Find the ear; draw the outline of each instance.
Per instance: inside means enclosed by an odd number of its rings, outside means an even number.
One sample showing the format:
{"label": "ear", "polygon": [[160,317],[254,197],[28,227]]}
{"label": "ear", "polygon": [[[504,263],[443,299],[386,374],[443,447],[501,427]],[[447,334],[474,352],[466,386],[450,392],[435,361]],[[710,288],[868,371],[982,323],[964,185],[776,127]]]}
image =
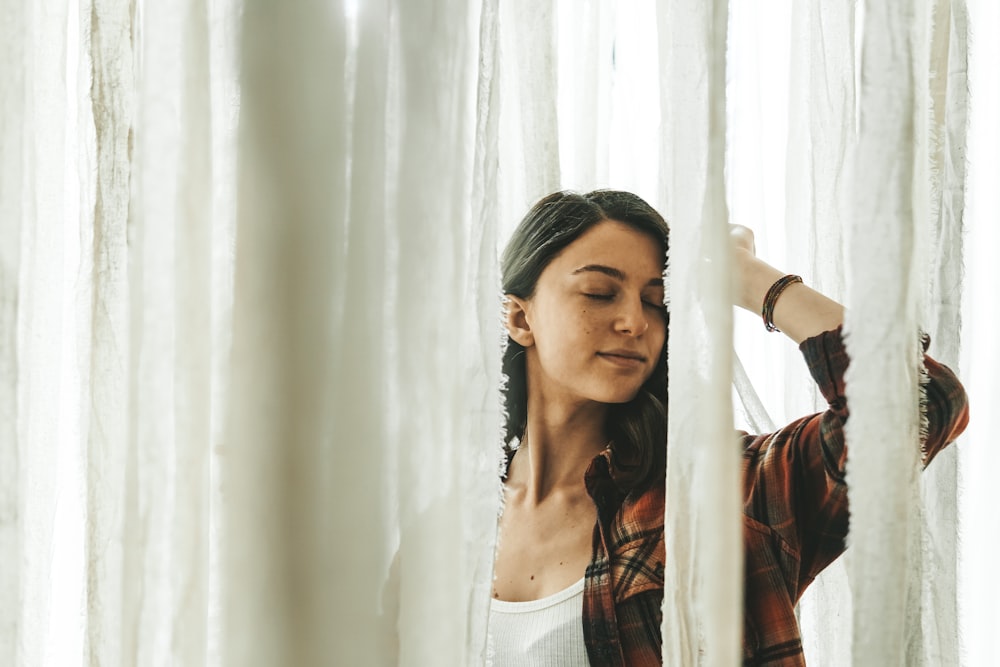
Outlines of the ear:
{"label": "ear", "polygon": [[531,347],[534,343],[533,333],[528,320],[528,302],[521,298],[507,293],[504,300],[505,310],[505,323],[508,334],[512,340],[524,347]]}

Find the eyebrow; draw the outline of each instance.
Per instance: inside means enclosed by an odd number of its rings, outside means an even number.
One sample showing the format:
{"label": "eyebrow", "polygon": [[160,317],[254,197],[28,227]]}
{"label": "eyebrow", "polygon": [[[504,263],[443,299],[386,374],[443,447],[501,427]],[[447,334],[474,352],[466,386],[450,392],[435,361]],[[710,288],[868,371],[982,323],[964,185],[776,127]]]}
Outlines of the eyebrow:
{"label": "eyebrow", "polygon": [[[596,272],[604,274],[621,281],[625,281],[626,277],[625,273],[616,268],[604,265],[596,264],[590,264],[581,267],[573,271],[573,275],[579,274],[585,272]],[[663,287],[663,281],[661,277],[649,279],[647,286]]]}

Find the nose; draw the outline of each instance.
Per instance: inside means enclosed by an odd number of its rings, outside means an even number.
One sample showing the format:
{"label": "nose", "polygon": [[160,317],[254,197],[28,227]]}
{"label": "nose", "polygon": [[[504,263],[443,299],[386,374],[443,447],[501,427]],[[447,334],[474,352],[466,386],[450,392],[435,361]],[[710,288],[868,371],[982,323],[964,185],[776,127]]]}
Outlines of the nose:
{"label": "nose", "polygon": [[616,329],[621,333],[633,336],[639,336],[645,333],[649,326],[649,324],[641,298],[623,300],[623,306],[618,315],[616,323]]}

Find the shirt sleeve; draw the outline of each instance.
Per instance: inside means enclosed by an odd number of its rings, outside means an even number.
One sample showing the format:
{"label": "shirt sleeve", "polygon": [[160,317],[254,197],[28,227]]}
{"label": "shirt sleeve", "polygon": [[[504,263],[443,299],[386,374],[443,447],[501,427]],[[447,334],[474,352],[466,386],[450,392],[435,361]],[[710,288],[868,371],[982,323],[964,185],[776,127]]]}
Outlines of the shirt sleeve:
{"label": "shirt sleeve", "polygon": [[[802,341],[800,348],[812,375],[829,406],[825,412],[802,418],[774,433],[758,436],[744,435],[744,512],[750,518],[770,528],[785,555],[785,580],[796,587],[791,593],[794,600],[819,572],[843,552],[848,528],[848,499],[844,476],[847,452],[843,429],[849,414],[844,388],[844,375],[849,362],[842,335],[839,328]],[[923,450],[924,465],[964,430],[968,420],[967,398],[964,389],[952,371],[925,354],[927,435]],[[923,342],[925,353],[930,341],[925,335]]]}

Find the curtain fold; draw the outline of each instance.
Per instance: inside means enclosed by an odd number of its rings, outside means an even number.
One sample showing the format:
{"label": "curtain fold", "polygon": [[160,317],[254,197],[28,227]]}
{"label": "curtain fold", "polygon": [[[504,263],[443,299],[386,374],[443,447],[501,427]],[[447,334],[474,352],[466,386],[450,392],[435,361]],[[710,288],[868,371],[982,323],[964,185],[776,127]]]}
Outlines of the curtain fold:
{"label": "curtain fold", "polygon": [[82,387],[89,410],[85,454],[87,542],[84,546],[87,564],[85,654],[91,664],[123,664],[123,542],[121,538],[126,505],[124,478],[128,447],[128,367],[129,333],[127,232],[130,192],[130,140],[134,127],[134,101],[130,91],[134,89],[132,16],[135,8],[132,0],[94,0],[89,17],[91,75],[92,79],[91,108],[95,154],[93,232],[82,254],[86,273],[92,276],[92,294],[85,307],[89,308],[89,386]]}
{"label": "curtain fold", "polygon": [[[280,4],[252,0],[245,3],[242,16],[242,92],[231,373],[221,477],[223,488],[223,662],[230,665],[317,664],[361,664],[382,650],[376,615],[379,504],[377,416],[364,401],[373,397],[376,378],[368,369],[376,358],[358,329],[367,310],[357,309],[355,317],[334,319],[335,290],[343,265],[330,260],[344,241],[346,196],[344,70],[347,28],[342,7],[299,1]],[[354,381],[352,396],[336,401],[334,377]],[[343,599],[355,602],[351,613],[345,613]]]}
{"label": "curtain fold", "polygon": [[[915,475],[914,444],[921,417],[913,411],[916,399],[907,390],[917,369],[912,359],[892,358],[892,351],[912,338],[918,326],[935,334],[935,356],[955,367],[960,336],[961,262],[965,162],[967,41],[964,3],[945,1],[921,4],[911,12],[894,15],[867,6],[859,140],[856,167],[851,276],[856,282],[849,323],[853,368],[849,387],[854,405],[864,400],[862,417],[852,417],[852,486],[852,503],[885,508],[879,512],[865,513],[852,522],[852,581],[855,633],[854,658],[876,655],[882,660],[904,660],[908,664],[942,664],[958,655],[958,568],[957,452],[947,450],[919,480]],[[900,392],[881,390],[881,404],[865,400],[886,380]],[[897,36],[895,52],[875,38],[884,29]],[[894,287],[874,292],[864,284],[888,282]],[[870,319],[892,311],[891,324]],[[887,604],[886,600],[905,600],[900,608]],[[886,564],[905,561],[905,569]],[[877,552],[885,561],[869,560]]]}
{"label": "curtain fold", "polygon": [[129,441],[132,445],[125,460],[123,617],[122,660],[136,664],[204,664],[207,658],[209,463],[211,392],[211,269],[211,142],[207,4],[194,0],[179,5],[143,4],[137,14],[137,83],[133,193],[129,231]]}
{"label": "curtain fold", "polygon": [[519,66],[514,80],[519,90],[520,125],[522,138],[524,180],[528,201],[533,201],[560,188],[562,183],[559,144],[560,139],[557,96],[560,83],[557,64],[557,3],[553,0],[517,0],[508,6],[512,43],[512,59]]}
{"label": "curtain fold", "polygon": [[[16,658],[22,664],[44,664],[80,649],[81,630],[65,625],[74,617],[81,590],[80,514],[76,496],[81,487],[72,469],[81,462],[73,437],[79,430],[81,414],[77,310],[74,306],[80,230],[87,228],[87,215],[81,216],[78,174],[81,166],[77,137],[80,122],[78,69],[66,67],[69,58],[79,59],[80,45],[77,16],[67,4],[54,0],[32,4],[26,11],[24,30],[24,153],[20,168],[23,172],[21,250],[17,287],[17,437],[19,549],[16,560],[19,576],[20,623]],[[70,541],[56,548],[55,536],[64,534]]]}
{"label": "curtain fold", "polygon": [[849,232],[847,347],[852,360],[846,379],[852,414],[845,431],[851,445],[847,476],[853,508],[863,507],[866,511],[852,513],[850,577],[853,602],[853,659],[855,663],[904,664],[908,634],[919,627],[919,620],[908,616],[907,594],[912,594],[915,534],[919,531],[915,506],[920,445],[918,319],[922,262],[918,245],[920,207],[925,205],[926,184],[918,180],[924,173],[918,162],[919,102],[922,44],[920,8],[866,4],[861,70],[859,132],[853,163],[853,216]]}
{"label": "curtain fold", "polygon": [[[953,368],[958,368],[963,336],[961,310],[964,275],[965,198],[968,113],[968,11],[964,0],[934,0],[927,9],[926,74],[927,93],[923,97],[922,115],[926,128],[927,209],[928,216],[923,234],[926,264],[921,325],[933,337],[935,358]],[[958,448],[950,448],[935,459],[934,465],[922,475],[920,488],[921,516],[920,552],[922,561],[921,593],[910,598],[921,608],[920,645],[913,648],[924,665],[945,664],[960,654],[960,614],[958,604],[959,538],[960,519],[958,501],[960,485]]]}
{"label": "curtain fold", "polygon": [[[821,3],[792,3],[787,154],[785,177],[786,206],[784,223],[788,270],[802,273],[818,290],[845,304],[847,300],[845,267],[848,253],[846,237],[851,219],[851,152],[856,142],[856,125],[855,4],[853,0]],[[827,568],[808,588],[798,606],[804,647],[810,666],[850,664],[851,602],[847,564],[853,556],[850,552]],[[803,369],[799,351],[790,347],[785,351],[784,398],[785,415],[792,416],[826,409],[825,402],[811,377]]]}
{"label": "curtain fold", "polygon": [[23,540],[21,450],[18,428],[19,405],[18,382],[21,374],[18,354],[19,304],[22,228],[26,212],[24,204],[26,156],[31,146],[26,136],[28,83],[25,72],[28,47],[27,32],[29,8],[22,2],[5,9],[4,19],[0,23],[0,462],[0,545],[0,599],[5,601],[0,607],[0,663],[19,665],[19,647],[21,632],[21,605],[24,573],[20,563],[24,545]]}
{"label": "curtain fold", "polygon": [[962,264],[967,272],[962,287],[961,376],[970,396],[971,422],[959,446],[960,612],[960,661],[969,664],[987,664],[1000,659],[1000,637],[995,619],[1000,618],[1000,584],[994,558],[1000,544],[1000,515],[994,510],[994,473],[1000,466],[1000,449],[993,444],[991,410],[1000,394],[1000,350],[995,343],[995,327],[1000,318],[1000,303],[995,296],[997,214],[1000,210],[997,164],[994,156],[1000,154],[1000,128],[995,119],[1000,116],[1000,41],[991,37],[1000,31],[1000,5],[984,0],[968,0],[969,59],[968,80],[967,197]]}
{"label": "curtain fold", "polygon": [[474,233],[468,236],[465,299],[475,305],[475,326],[466,334],[473,351],[467,358],[467,376],[476,379],[477,391],[466,394],[470,404],[466,414],[474,416],[463,431],[467,442],[482,445],[464,448],[471,473],[463,489],[463,498],[476,500],[476,510],[467,514],[463,531],[470,556],[473,588],[468,601],[466,641],[466,658],[485,665],[490,657],[488,634],[488,607],[492,592],[494,552],[500,492],[498,480],[504,456],[497,444],[502,441],[502,408],[499,392],[502,380],[499,351],[506,343],[507,335],[497,314],[502,310],[500,273],[497,258],[501,210],[499,133],[502,108],[500,93],[501,80],[500,37],[499,32],[500,0],[482,0],[479,21],[479,57],[470,223],[473,229],[480,228],[479,237]]}
{"label": "curtain fold", "polygon": [[[557,59],[554,65],[558,78],[557,105],[560,134],[564,137],[558,142],[561,186],[585,191],[609,182],[611,107],[607,102],[610,98],[613,73],[610,63],[615,59],[616,6],[604,0],[578,1],[557,3],[554,37]],[[522,77],[526,71],[518,70]]]}
{"label": "curtain fold", "polygon": [[[483,660],[485,609],[491,577],[498,494],[499,416],[495,381],[499,380],[498,273],[495,267],[496,241],[485,220],[471,219],[470,197],[492,182],[486,164],[496,159],[480,152],[482,172],[476,177],[476,133],[493,131],[489,114],[477,129],[476,98],[476,30],[481,10],[462,0],[451,0],[434,7],[398,2],[400,126],[397,191],[389,193],[395,209],[389,229],[400,250],[391,264],[395,282],[392,341],[398,356],[388,379],[400,388],[398,431],[392,439],[398,443],[399,488],[400,664],[417,666],[432,663],[475,664]],[[498,354],[484,367],[478,361],[493,352]],[[492,150],[493,142],[484,139],[481,149]],[[482,274],[478,271],[487,263],[494,268]]]}
{"label": "curtain fold", "polygon": [[[279,60],[282,70],[263,66],[275,60],[274,28],[263,9],[247,7],[245,68],[247,78],[242,112],[245,124],[241,220],[237,240],[233,402],[229,451],[253,436],[258,461],[225,463],[241,493],[228,501],[234,541],[267,549],[240,514],[262,478],[277,508],[267,529],[292,540],[287,551],[262,555],[255,568],[274,572],[266,590],[258,591],[242,625],[228,631],[234,643],[271,612],[265,601],[276,596],[292,618],[318,618],[310,631],[291,626],[275,631],[271,651],[260,663],[285,655],[298,664],[322,664],[325,655],[345,664],[464,664],[481,660],[485,645],[484,610],[495,528],[499,439],[496,399],[499,360],[480,366],[492,344],[477,338],[486,329],[498,339],[498,327],[478,319],[477,302],[497,316],[496,273],[478,270],[495,259],[495,239],[473,232],[469,223],[475,125],[474,14],[467,2],[428,7],[389,1],[359,6],[355,22],[317,16],[284,27],[289,35],[304,31],[294,53]],[[259,366],[269,340],[290,341],[288,364],[331,365],[330,375],[289,376],[277,366],[264,369],[280,379],[278,394],[249,388],[240,368]],[[306,413],[315,430],[261,433],[262,424],[243,425],[266,398],[273,419],[300,424],[304,401],[326,412]],[[261,285],[271,273],[295,273],[300,276],[269,298]],[[244,330],[274,327],[274,308],[298,327],[261,338]],[[334,570],[331,591],[319,587],[304,598],[306,583]],[[325,80],[320,82],[298,68],[305,61],[324,64]],[[288,398],[282,395],[309,377],[311,390]],[[494,186],[483,166],[478,184],[485,204],[484,188]],[[233,665],[250,658],[249,645],[232,654]],[[322,38],[316,27],[333,21],[337,31]],[[262,161],[288,173],[255,173]],[[231,597],[247,569],[227,581]],[[291,179],[305,171],[314,175],[305,185]],[[333,82],[326,63],[340,63]],[[292,296],[313,290],[310,302]],[[320,50],[318,44],[328,40],[337,47]],[[300,224],[301,237],[286,238]],[[335,142],[320,151],[315,142]]]}
{"label": "curtain fold", "polygon": [[668,344],[670,369],[665,531],[667,552],[662,630],[664,664],[736,665],[741,655],[741,588],[742,574],[739,475],[739,454],[732,427],[732,317],[731,274],[728,266],[729,232],[724,179],[726,54],[728,10],[727,2],[697,3],[680,1],[657,4],[660,31],[661,105],[665,129],[661,156],[661,176],[671,230],[671,245],[667,277],[671,318]]}

